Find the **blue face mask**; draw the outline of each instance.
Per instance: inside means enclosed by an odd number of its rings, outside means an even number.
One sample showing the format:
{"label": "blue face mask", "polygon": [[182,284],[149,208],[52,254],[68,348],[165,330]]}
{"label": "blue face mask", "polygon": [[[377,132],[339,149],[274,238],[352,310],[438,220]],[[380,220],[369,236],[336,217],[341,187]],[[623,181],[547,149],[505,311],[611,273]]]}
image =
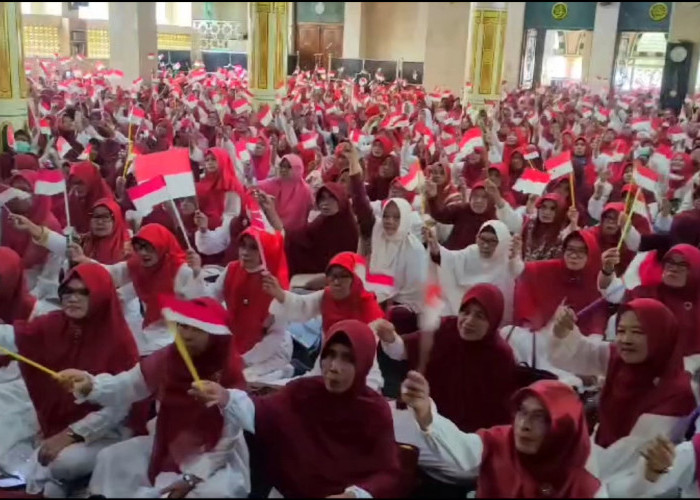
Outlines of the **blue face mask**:
{"label": "blue face mask", "polygon": [[25,141],[16,141],[14,147],[14,149],[17,153],[21,154],[25,154],[32,153],[32,148],[31,144]]}

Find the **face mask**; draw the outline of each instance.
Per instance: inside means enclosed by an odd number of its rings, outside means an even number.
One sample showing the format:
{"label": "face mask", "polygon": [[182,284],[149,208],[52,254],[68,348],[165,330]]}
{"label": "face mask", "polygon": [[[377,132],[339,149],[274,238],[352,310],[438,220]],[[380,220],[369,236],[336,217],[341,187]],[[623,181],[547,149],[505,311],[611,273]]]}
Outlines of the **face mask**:
{"label": "face mask", "polygon": [[633,156],[636,159],[643,156],[645,157],[649,157],[651,153],[650,148],[648,147],[639,147],[634,151]]}
{"label": "face mask", "polygon": [[16,141],[15,143],[14,150],[18,153],[23,154],[27,154],[32,152],[32,148],[31,144],[25,141]]}

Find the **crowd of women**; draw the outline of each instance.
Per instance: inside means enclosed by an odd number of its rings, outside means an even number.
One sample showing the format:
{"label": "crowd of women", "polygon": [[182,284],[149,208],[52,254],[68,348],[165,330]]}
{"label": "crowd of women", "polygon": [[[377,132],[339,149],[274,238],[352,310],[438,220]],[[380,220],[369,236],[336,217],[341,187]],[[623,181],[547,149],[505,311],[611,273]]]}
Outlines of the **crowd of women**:
{"label": "crowd of women", "polygon": [[[19,131],[3,125],[0,163],[0,427],[0,496],[188,498],[264,496],[353,498],[438,496],[443,497],[576,498],[698,495],[700,438],[695,437],[700,357],[700,103],[687,98],[681,110],[660,109],[657,92],[594,91],[582,85],[508,90],[478,110],[447,92],[394,83],[343,80],[321,71],[294,73],[275,101],[252,111],[243,69],[162,74],[148,84],[123,82],[118,72],[75,65],[71,79],[63,78],[59,61],[32,70],[28,128]],[[187,147],[197,195],[158,205],[146,216],[130,199],[129,188],[135,186],[134,157]],[[67,191],[53,196],[39,194],[48,169],[62,174]],[[569,158],[572,173],[552,179],[549,159]],[[538,192],[532,188],[533,172],[552,180]],[[481,137],[473,148],[462,137]]]}

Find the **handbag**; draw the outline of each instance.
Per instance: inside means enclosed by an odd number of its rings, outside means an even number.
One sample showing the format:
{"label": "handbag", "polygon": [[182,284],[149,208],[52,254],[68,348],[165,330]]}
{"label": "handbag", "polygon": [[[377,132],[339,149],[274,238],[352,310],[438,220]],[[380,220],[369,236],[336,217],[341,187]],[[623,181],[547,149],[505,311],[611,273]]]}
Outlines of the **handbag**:
{"label": "handbag", "polygon": [[[523,388],[541,380],[558,380],[558,376],[546,370],[540,369],[537,368],[536,340],[536,334],[532,332],[532,351],[531,364],[529,365],[525,362],[521,362],[516,365],[516,382],[518,388]],[[516,326],[512,326],[506,338],[506,342],[508,343]]]}

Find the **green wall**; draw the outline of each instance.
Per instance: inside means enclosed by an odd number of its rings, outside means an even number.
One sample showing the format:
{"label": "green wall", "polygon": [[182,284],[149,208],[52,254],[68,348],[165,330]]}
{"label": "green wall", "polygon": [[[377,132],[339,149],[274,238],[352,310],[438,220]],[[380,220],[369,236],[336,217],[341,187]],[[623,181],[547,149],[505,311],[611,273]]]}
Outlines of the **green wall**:
{"label": "green wall", "polygon": [[[296,21],[300,23],[344,23],[344,2],[295,2],[296,16]],[[324,13],[318,14],[315,9],[318,3],[323,3],[324,7]]]}
{"label": "green wall", "polygon": [[[672,2],[622,2],[620,5],[620,11],[618,25],[618,31],[660,32],[668,32],[669,30]],[[654,21],[649,14],[650,7],[657,3],[663,3],[667,5],[669,10],[668,16],[664,19],[660,21]]]}
{"label": "green wall", "polygon": [[[593,30],[594,26],[596,8],[597,2],[527,2],[525,14],[525,29],[535,28],[542,29],[581,30]],[[552,15],[552,8],[557,3],[565,3],[568,8],[568,13],[567,17],[561,20],[555,19]]]}

